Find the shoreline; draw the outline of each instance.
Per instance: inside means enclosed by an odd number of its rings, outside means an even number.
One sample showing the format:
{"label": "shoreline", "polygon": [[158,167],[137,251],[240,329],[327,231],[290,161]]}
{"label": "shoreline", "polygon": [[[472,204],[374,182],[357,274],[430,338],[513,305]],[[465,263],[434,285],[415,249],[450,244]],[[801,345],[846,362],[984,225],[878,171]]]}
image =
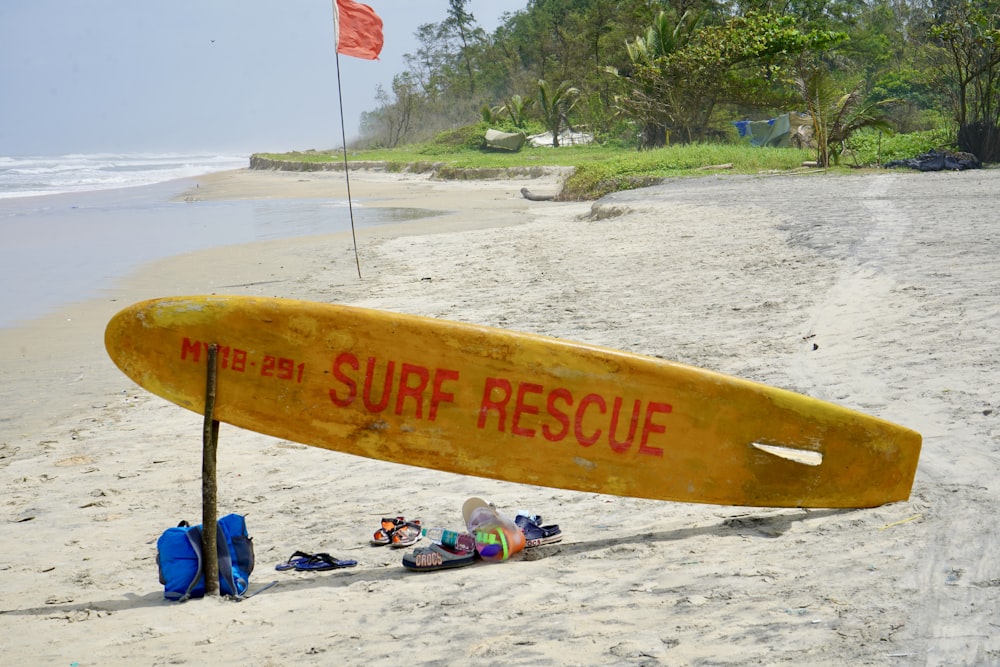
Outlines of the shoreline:
{"label": "shoreline", "polygon": [[[988,519],[1000,498],[993,478],[1000,461],[994,332],[1000,325],[1000,266],[991,243],[1000,171],[818,177],[706,178],[618,193],[595,203],[528,202],[518,192],[523,181],[444,183],[407,175],[352,177],[352,194],[372,206],[407,205],[446,213],[404,225],[369,228],[357,234],[364,278],[358,280],[349,234],[279,240],[207,250],[149,264],[101,296],[0,336],[6,417],[0,439],[0,479],[7,489],[7,547],[0,568],[0,623],[12,662],[131,664],[176,660],[240,665],[248,654],[261,664],[367,665],[397,659],[403,646],[416,664],[496,660],[512,665],[574,664],[982,664],[1000,659],[993,601],[1000,530]],[[213,291],[329,301],[508,328],[657,356],[805,393],[915,428],[925,440],[911,499],[867,510],[778,510],[645,501],[498,482],[367,460],[221,427],[219,511],[245,513],[258,556],[250,588],[279,583],[240,605],[214,600],[167,603],[156,580],[155,539],[168,526],[199,516],[201,418],[135,388],[108,360],[100,339],[104,324],[117,309],[142,298]],[[526,509],[563,528],[564,542],[535,549],[515,562],[417,576],[400,568],[401,552],[367,545],[380,516],[420,517],[426,525],[456,526],[464,499],[486,496],[508,515]],[[312,175],[240,172],[211,176],[184,197],[295,196],[329,186]],[[275,573],[295,549],[357,559],[358,567],[326,573]]]}
{"label": "shoreline", "polygon": [[[348,285],[359,281],[350,231],[252,241],[233,245],[214,246],[148,261],[98,291],[94,297],[66,303],[45,314],[0,328],[0,367],[12,381],[11,385],[41,377],[65,391],[57,399],[70,402],[60,416],[85,406],[87,396],[95,387],[84,388],[78,394],[70,389],[80,377],[91,376],[108,361],[102,345],[103,325],[119,308],[142,299],[165,296],[163,284],[169,285],[169,294],[226,293],[280,296],[282,288],[295,295],[305,265],[320,265],[337,284]],[[424,210],[427,217],[357,229],[363,283],[365,277],[364,244],[399,236],[442,233],[520,224],[519,213],[530,206],[517,192],[520,182],[495,181],[473,184],[431,183],[427,176],[396,177],[375,172],[361,172],[352,181],[352,197],[365,200],[358,205],[376,208]],[[256,171],[243,168],[213,173],[154,186],[174,203],[189,201],[221,202],[260,199],[339,199],[348,196],[342,174]],[[15,393],[7,399],[13,416],[0,421],[22,436],[36,431],[51,422],[51,414],[34,415],[38,402],[19,402]],[[309,255],[313,246],[329,246],[332,259],[323,262]],[[552,179],[540,182],[556,189],[558,183]],[[125,377],[112,378],[127,387],[130,383]],[[436,195],[430,199],[424,196],[429,188]],[[471,221],[466,218],[470,210],[476,216]]]}

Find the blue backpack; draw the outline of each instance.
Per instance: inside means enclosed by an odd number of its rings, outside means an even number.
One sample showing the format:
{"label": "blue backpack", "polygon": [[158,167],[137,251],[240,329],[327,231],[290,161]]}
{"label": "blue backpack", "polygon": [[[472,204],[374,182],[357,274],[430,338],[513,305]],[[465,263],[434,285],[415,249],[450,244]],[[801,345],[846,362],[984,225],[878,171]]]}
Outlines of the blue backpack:
{"label": "blue backpack", "polygon": [[[181,601],[205,596],[205,588],[201,549],[202,525],[192,526],[183,520],[178,527],[167,529],[157,541],[157,560],[160,583],[164,585],[164,595],[166,599]],[[248,535],[244,517],[237,514],[228,514],[218,520],[217,541],[220,592],[224,595],[242,597],[248,587],[248,580],[254,566],[254,555],[252,539]]]}

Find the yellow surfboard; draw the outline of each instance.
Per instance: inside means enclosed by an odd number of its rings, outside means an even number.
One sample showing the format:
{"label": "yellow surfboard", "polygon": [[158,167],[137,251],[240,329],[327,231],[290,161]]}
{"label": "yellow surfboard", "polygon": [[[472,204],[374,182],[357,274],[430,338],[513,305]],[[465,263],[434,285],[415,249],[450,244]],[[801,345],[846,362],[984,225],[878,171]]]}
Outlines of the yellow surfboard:
{"label": "yellow surfboard", "polygon": [[912,430],[814,398],[693,367],[564,340],[442,320],[343,306],[279,299],[226,296],[161,298],[136,304],[118,313],[108,324],[104,343],[112,359],[125,374],[153,393],[200,414],[204,412],[208,346],[218,345],[216,419],[239,427],[314,446],[382,460],[476,476],[572,490],[686,502],[779,507],[867,507],[908,499],[919,456],[922,437]]}

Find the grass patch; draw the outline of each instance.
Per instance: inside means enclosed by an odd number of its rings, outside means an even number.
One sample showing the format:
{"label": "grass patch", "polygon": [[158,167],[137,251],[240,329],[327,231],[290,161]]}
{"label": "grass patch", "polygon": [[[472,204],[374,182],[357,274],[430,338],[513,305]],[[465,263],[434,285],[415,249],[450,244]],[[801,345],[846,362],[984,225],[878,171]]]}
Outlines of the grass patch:
{"label": "grass patch", "polygon": [[605,159],[577,164],[574,174],[566,181],[561,199],[595,199],[613,192],[647,186],[666,178],[704,175],[718,172],[748,174],[787,172],[801,167],[802,162],[813,158],[813,152],[794,149],[762,148],[740,145],[706,144],[695,144],[680,146],[671,146],[645,152],[625,151],[620,150]]}
{"label": "grass patch", "polygon": [[[812,151],[793,149],[759,148],[743,145],[719,144],[678,145],[640,152],[630,149],[608,146],[526,147],[516,153],[471,148],[463,140],[454,143],[434,142],[391,149],[348,151],[349,162],[377,162],[385,164],[389,171],[426,171],[430,169],[443,176],[457,179],[462,171],[486,174],[500,170],[515,169],[522,173],[538,167],[571,167],[574,171],[565,183],[560,198],[566,200],[592,200],[615,191],[647,186],[666,178],[718,173],[717,169],[704,168],[722,165],[732,165],[725,172],[742,174],[779,173],[800,168],[803,161],[814,159]],[[308,164],[342,162],[343,154],[338,151],[307,151],[278,154],[256,154],[259,158]]]}
{"label": "grass patch", "polygon": [[852,135],[849,142],[850,152],[841,157],[841,164],[877,165],[896,160],[914,158],[933,149],[942,149],[955,150],[955,131],[947,128],[936,129],[905,134],[887,134],[871,129],[861,130]]}

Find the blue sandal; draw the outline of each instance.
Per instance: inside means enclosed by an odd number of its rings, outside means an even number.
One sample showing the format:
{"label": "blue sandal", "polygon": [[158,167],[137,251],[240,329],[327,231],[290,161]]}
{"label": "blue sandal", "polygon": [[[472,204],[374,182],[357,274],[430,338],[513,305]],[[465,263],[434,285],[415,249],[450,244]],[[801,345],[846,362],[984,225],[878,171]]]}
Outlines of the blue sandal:
{"label": "blue sandal", "polygon": [[279,571],[284,571],[294,569],[300,564],[316,557],[314,555],[299,551],[295,551],[289,559],[285,562],[276,564],[275,569]]}
{"label": "blue sandal", "polygon": [[299,559],[294,566],[295,571],[324,571],[356,566],[357,560],[343,560],[337,559],[326,553],[320,553],[314,555],[307,559]]}

